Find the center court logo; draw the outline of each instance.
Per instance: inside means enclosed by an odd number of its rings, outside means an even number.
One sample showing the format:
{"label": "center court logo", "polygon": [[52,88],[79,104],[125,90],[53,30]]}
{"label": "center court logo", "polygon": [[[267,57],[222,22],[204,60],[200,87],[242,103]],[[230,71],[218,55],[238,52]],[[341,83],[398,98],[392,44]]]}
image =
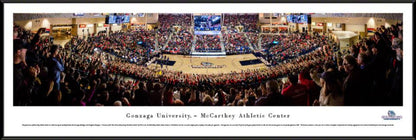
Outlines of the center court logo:
{"label": "center court logo", "polygon": [[215,64],[208,62],[202,62],[201,65],[204,66],[213,66]]}
{"label": "center court logo", "polygon": [[397,116],[396,117],[396,113],[394,111],[390,110],[387,112],[387,116],[385,115],[384,115],[381,117],[385,120],[399,120],[403,117],[401,115]]}

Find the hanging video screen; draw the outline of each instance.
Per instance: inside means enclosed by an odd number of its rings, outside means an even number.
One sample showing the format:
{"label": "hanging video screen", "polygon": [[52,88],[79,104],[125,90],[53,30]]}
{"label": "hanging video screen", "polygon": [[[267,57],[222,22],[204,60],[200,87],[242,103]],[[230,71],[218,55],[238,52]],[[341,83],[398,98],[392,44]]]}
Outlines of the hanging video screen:
{"label": "hanging video screen", "polygon": [[219,34],[221,30],[221,16],[219,15],[204,15],[200,16],[194,16],[194,26],[195,34]]}
{"label": "hanging video screen", "polygon": [[114,24],[129,23],[130,21],[130,17],[127,15],[110,15],[106,16],[106,24]]}
{"label": "hanging video screen", "polygon": [[308,22],[308,16],[306,15],[288,15],[287,18],[287,22],[292,23],[302,23],[307,24]]}

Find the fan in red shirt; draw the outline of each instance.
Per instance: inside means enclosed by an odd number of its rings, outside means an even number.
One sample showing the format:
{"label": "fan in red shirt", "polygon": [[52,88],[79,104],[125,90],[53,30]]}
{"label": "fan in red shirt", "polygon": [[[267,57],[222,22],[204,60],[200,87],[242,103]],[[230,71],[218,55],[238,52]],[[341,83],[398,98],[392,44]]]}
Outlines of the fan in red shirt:
{"label": "fan in red shirt", "polygon": [[292,99],[292,105],[301,106],[307,106],[307,87],[301,84],[298,84],[298,76],[293,74],[290,74],[288,77],[289,81],[288,81],[290,85],[282,90],[282,95],[288,97]]}
{"label": "fan in red shirt", "polygon": [[308,100],[307,104],[310,105],[312,105],[313,101],[317,98],[319,98],[319,89],[320,89],[311,78],[307,69],[303,69],[299,75],[299,78],[300,84],[305,85],[307,89],[307,96]]}

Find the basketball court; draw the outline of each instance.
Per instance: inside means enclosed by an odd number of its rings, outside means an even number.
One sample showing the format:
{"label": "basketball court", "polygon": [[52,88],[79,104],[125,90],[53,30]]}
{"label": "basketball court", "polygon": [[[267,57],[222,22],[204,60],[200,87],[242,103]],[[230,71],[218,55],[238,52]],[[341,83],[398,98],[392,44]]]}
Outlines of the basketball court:
{"label": "basketball court", "polygon": [[[240,72],[241,70],[254,69],[265,69],[268,67],[263,63],[255,64],[251,64],[243,66],[240,62],[241,61],[254,60],[258,59],[252,54],[230,55],[219,57],[192,57],[188,55],[173,55],[168,54],[164,55],[171,61],[176,61],[172,66],[163,65],[163,69],[173,70],[178,71],[182,71],[183,73],[206,74],[211,74],[228,73],[234,71]],[[153,63],[148,67],[155,67],[160,68],[160,64]]]}

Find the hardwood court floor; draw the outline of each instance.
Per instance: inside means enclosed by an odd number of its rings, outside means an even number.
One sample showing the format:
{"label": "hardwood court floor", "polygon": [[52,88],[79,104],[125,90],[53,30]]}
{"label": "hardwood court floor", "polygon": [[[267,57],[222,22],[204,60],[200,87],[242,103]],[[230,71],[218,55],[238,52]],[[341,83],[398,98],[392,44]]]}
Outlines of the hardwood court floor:
{"label": "hardwood court floor", "polygon": [[[234,55],[230,55],[223,57],[193,57],[181,55],[173,55],[165,54],[169,59],[171,61],[176,61],[176,63],[172,66],[167,66],[167,69],[172,70],[181,71],[184,73],[207,74],[228,73],[234,71],[240,72],[241,70],[254,69],[263,69],[268,67],[263,63],[252,65],[242,66],[239,61],[257,59],[253,54]],[[198,65],[200,66],[202,62],[206,62],[213,63],[213,65],[226,65],[222,68],[192,68],[191,65]],[[160,68],[160,65],[152,64],[151,63],[150,67],[155,67]],[[166,69],[166,66],[163,66],[163,69]]]}

